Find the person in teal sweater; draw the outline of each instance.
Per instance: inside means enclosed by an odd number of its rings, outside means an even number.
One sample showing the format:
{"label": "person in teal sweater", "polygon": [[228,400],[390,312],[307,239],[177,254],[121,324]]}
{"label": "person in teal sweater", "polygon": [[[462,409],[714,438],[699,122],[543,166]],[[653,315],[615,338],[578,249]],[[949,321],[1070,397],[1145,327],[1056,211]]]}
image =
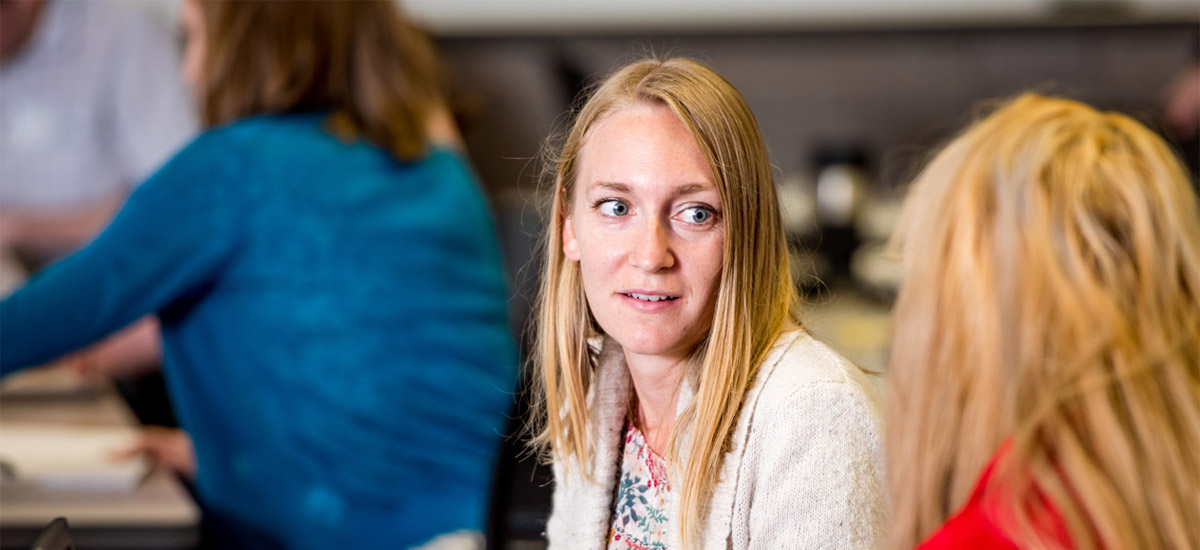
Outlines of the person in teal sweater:
{"label": "person in teal sweater", "polygon": [[177,412],[195,447],[195,489],[211,528],[209,541],[220,547],[337,548],[350,546],[413,547],[436,540],[471,544],[483,528],[491,479],[519,362],[507,320],[507,290],[489,207],[465,158],[452,145],[455,136],[437,89],[431,46],[400,17],[391,1],[373,2],[188,2],[182,8],[189,39],[184,65],[210,128],[136,190],[113,222],[92,244],[47,269],[0,304],[0,373],[42,364],[153,313],[161,325],[164,370]]}

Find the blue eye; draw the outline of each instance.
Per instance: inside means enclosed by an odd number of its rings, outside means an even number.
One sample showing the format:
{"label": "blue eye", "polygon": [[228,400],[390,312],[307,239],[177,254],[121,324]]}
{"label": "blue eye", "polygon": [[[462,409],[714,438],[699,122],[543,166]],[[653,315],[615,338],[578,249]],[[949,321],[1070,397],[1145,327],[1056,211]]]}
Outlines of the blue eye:
{"label": "blue eye", "polygon": [[625,203],[611,198],[600,203],[599,208],[603,214],[616,217],[624,216],[628,214],[629,208]]}
{"label": "blue eye", "polygon": [[687,222],[695,224],[703,224],[713,219],[714,213],[707,208],[697,206],[685,209],[682,214],[682,219]]}

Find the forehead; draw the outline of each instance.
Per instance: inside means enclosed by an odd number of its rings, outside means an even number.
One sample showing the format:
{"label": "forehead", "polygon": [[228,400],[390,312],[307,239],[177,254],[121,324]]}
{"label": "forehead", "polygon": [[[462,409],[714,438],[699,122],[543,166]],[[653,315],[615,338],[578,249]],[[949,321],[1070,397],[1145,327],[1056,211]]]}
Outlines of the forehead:
{"label": "forehead", "polygon": [[617,183],[632,187],[668,187],[701,185],[716,190],[711,167],[694,139],[678,116],[668,106],[640,103],[611,113],[598,120],[588,131],[579,152],[576,188],[585,193],[587,188],[603,183]]}

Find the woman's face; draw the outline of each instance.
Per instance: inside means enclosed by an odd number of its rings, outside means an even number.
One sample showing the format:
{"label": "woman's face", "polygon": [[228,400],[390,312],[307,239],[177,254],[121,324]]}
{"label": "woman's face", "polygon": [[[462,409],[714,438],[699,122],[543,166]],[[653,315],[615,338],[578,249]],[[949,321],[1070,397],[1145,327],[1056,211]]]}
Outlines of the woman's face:
{"label": "woman's face", "polygon": [[587,301],[601,328],[624,348],[625,354],[685,359],[710,331],[721,270],[725,234],[720,196],[707,161],[681,121],[665,106],[640,104],[605,116],[589,130],[579,154],[573,205],[562,226],[564,254],[570,259],[579,262]]}
{"label": "woman's face", "polygon": [[184,81],[194,92],[199,91],[207,39],[204,26],[203,13],[197,0],[189,0],[183,3],[180,12],[180,24],[186,38],[181,70]]}

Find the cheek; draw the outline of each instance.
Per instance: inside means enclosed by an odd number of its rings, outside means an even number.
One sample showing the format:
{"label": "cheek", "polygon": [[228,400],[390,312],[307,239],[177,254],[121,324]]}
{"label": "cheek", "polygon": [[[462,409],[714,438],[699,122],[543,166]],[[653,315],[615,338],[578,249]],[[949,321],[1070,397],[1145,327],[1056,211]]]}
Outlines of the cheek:
{"label": "cheek", "polygon": [[562,230],[564,255],[570,260],[578,261],[583,269],[593,272],[612,272],[628,251],[630,236],[628,232],[612,231],[599,224],[586,213],[575,213],[572,217],[564,221]]}
{"label": "cheek", "polygon": [[[577,226],[576,242],[579,266],[584,289],[589,301],[598,300],[630,282],[622,278],[623,257],[621,240],[618,236],[595,232],[595,228]],[[604,307],[597,303],[596,307]]]}
{"label": "cheek", "polygon": [[621,255],[619,247],[616,241],[612,239],[595,238],[598,236],[584,233],[577,240],[578,249],[577,256],[580,267],[586,278],[594,283],[602,283],[616,276]]}
{"label": "cheek", "polygon": [[708,292],[708,296],[712,299],[715,299],[716,292],[720,282],[723,268],[722,264],[724,252],[723,249],[723,239],[716,239],[715,242],[709,244],[698,258],[698,274]]}

